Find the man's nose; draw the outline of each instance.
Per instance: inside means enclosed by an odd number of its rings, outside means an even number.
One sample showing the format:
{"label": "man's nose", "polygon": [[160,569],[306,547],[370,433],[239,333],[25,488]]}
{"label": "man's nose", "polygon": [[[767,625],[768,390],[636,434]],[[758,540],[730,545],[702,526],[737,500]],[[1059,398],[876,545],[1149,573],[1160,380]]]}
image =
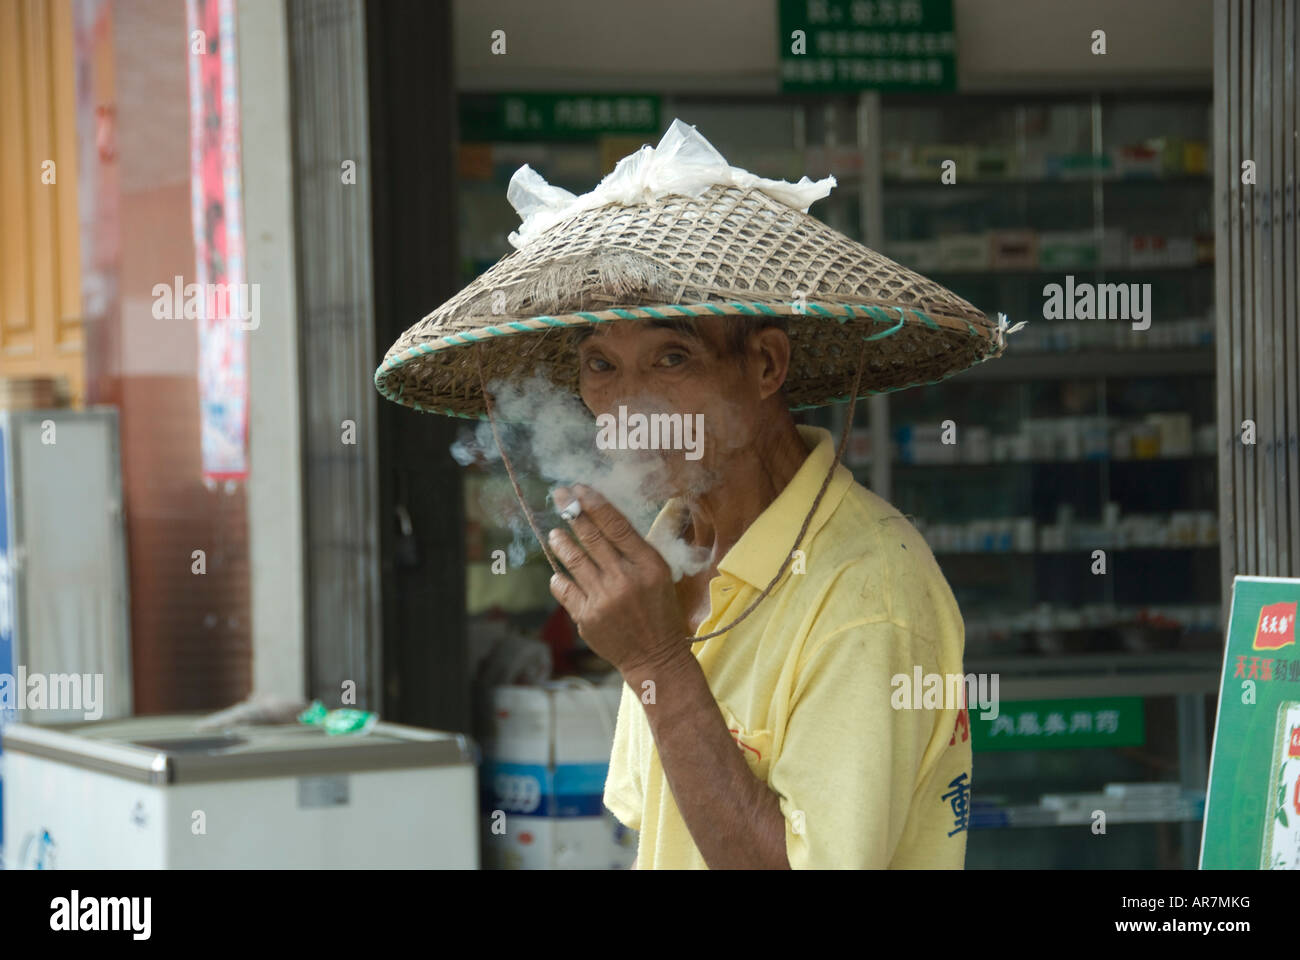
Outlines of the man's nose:
{"label": "man's nose", "polygon": [[620,368],[609,387],[609,394],[613,406],[625,405],[631,408],[639,404],[644,405],[652,394],[650,378],[639,369]]}

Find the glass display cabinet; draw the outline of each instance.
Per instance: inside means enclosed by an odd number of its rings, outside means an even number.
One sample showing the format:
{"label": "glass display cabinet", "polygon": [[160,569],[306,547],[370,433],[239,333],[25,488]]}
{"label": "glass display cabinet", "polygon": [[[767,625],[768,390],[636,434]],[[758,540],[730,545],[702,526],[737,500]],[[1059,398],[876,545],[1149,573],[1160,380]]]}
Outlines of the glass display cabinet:
{"label": "glass display cabinet", "polygon": [[[862,409],[855,424],[860,477],[912,518],[930,544],[959,602],[967,628],[966,670],[1000,676],[1001,720],[973,718],[975,802],[967,858],[970,867],[1192,867],[1196,860],[1222,637],[1218,574],[1210,142],[1211,98],[1201,95],[881,97],[867,181],[877,180],[880,226],[878,250],[944,284],[985,311],[1029,321],[1002,357],[937,385],[887,395],[887,407]],[[888,437],[887,471],[872,468],[874,438]]]}

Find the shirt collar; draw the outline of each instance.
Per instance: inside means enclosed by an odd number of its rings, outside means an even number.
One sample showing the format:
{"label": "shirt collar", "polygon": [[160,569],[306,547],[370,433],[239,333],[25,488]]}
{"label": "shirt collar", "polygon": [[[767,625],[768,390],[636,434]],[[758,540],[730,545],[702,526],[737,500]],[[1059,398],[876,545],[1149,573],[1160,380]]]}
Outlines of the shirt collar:
{"label": "shirt collar", "polygon": [[[760,590],[766,587],[795,547],[795,540],[837,452],[830,432],[822,428],[797,425],[796,429],[810,452],[791,480],[775,499],[751,524],[718,564],[719,571],[739,579]],[[851,472],[842,464],[838,464],[816,513],[799,547],[804,550],[837,507],[854,480]],[[663,525],[675,531],[680,528],[684,505],[678,498],[668,502],[655,520],[652,530]]]}

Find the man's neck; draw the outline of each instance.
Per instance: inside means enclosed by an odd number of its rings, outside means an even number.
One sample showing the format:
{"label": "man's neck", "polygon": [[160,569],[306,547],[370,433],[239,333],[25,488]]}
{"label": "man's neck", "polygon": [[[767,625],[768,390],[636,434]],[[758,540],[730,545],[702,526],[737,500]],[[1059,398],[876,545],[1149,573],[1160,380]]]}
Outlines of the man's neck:
{"label": "man's neck", "polygon": [[721,477],[708,492],[687,502],[692,526],[685,532],[689,543],[711,549],[710,570],[715,570],[717,564],[740,538],[745,531],[785,488],[811,453],[792,420],[786,415],[767,422],[772,426],[762,430],[753,442],[728,459]]}

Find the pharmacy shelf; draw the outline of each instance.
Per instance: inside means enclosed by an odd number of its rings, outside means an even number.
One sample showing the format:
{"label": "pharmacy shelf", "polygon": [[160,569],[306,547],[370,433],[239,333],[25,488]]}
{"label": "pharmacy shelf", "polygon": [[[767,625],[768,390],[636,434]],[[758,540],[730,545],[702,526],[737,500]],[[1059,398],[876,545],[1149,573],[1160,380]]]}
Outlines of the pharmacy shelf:
{"label": "pharmacy shelf", "polygon": [[963,668],[969,673],[997,674],[999,678],[999,699],[1005,701],[1067,699],[1109,696],[1159,697],[1192,694],[1215,694],[1219,689],[1223,659],[1219,652],[1184,651],[1161,654],[1120,653],[1108,654],[1058,654],[1036,657],[966,657]]}
{"label": "pharmacy shelf", "polygon": [[1136,674],[1156,671],[1213,668],[1217,671],[1223,662],[1222,652],[1183,652],[1144,654],[1107,655],[1087,654],[1060,654],[1047,658],[1036,656],[1007,656],[980,658],[978,662],[982,670],[997,672],[1003,675],[1036,676],[1089,674],[1102,670],[1110,674]]}
{"label": "pharmacy shelf", "polygon": [[[946,190],[953,187],[986,189],[992,187],[1084,186],[1091,187],[1095,183],[1106,185],[1150,185],[1179,184],[1213,186],[1213,177],[1201,174],[1187,174],[1152,177],[1099,176],[1095,177],[1087,176],[1064,178],[1032,177],[985,178],[963,178],[959,175],[957,182],[950,184],[940,184],[937,169],[932,177],[882,177],[882,186],[890,188],[932,189],[941,185]],[[843,175],[844,182],[852,184],[861,178],[857,175]],[[836,174],[838,182],[842,175]]]}
{"label": "pharmacy shelf", "polygon": [[[1099,631],[1115,631],[1129,628],[1174,633],[1180,636],[1204,633],[1221,634],[1222,611],[1214,604],[1173,604],[1114,606],[1108,614],[1092,609],[1085,617],[1074,607],[1048,607],[1034,620],[973,615],[965,618],[967,637],[995,635],[1037,635],[1047,632],[1059,634],[1093,634]],[[1200,612],[1206,608],[1215,608],[1219,612],[1210,620]],[[1066,620],[1067,611],[1074,616]],[[1141,615],[1134,610],[1145,611]]]}
{"label": "pharmacy shelf", "polygon": [[[1185,408],[1202,424],[1213,411],[1165,397],[1193,397],[1216,373],[1212,261],[1203,245],[1146,265],[1130,238],[1147,234],[1194,241],[1210,234],[1213,177],[1187,159],[1143,177],[1129,165],[1100,168],[1111,148],[1152,135],[1209,144],[1209,90],[1184,97],[1142,92],[1074,98],[1053,94],[882,97],[878,141],[896,146],[930,146],[926,158],[968,145],[984,150],[1026,136],[1030,148],[1005,150],[1014,166],[977,168],[959,158],[956,184],[942,185],[936,170],[885,162],[883,148],[864,162],[863,174],[880,176],[874,189],[849,181],[848,216],[861,213],[882,253],[945,285],[983,309],[1006,311],[1009,323],[1026,320],[1044,336],[1009,335],[1007,353],[926,390],[951,390],[951,401],[1024,411],[1023,416],[1077,410],[1095,394],[1100,408],[1133,414]],[[1046,599],[1083,612],[1097,599],[1069,578],[1088,548],[1012,552],[936,551],[935,556],[964,606],[988,602],[969,624],[964,670],[999,674],[999,696],[1005,701],[1130,696],[1174,701],[1178,729],[1153,724],[1140,751],[1082,751],[1065,759],[1056,751],[982,754],[986,779],[976,784],[969,827],[985,838],[974,854],[992,864],[1006,859],[1011,838],[1035,865],[1066,863],[1076,852],[1069,830],[1024,829],[1091,825],[1091,807],[1044,807],[1037,794],[1073,788],[1087,772],[1117,769],[1136,781],[1156,770],[1186,784],[1204,784],[1209,752],[1204,718],[1222,677],[1222,624],[1199,614],[1180,626],[1128,621],[1040,627],[1027,614]],[[1160,509],[1200,506],[1215,454],[1184,446],[1179,457],[1098,456],[1060,459],[1065,448],[1016,449],[1022,458],[939,464],[898,462],[893,445],[874,444],[870,454],[884,494],[935,525],[969,519],[972,498],[952,497],[937,482],[938,468],[965,470],[981,490],[992,489],[1041,519],[1059,504],[1128,503],[1129,486],[1177,478]],[[1118,608],[1205,606],[1220,544],[1185,542],[1108,548],[1137,577],[1108,587]],[[1123,321],[1054,322],[1042,319],[1042,285],[1067,273],[1093,281],[1150,282],[1161,311],[1143,333]],[[1109,824],[1133,824],[1127,837],[1145,836],[1142,855],[1194,867],[1203,800],[1185,794],[1164,804],[1103,803]],[[1014,232],[1013,228],[1039,234],[1079,233],[1080,246],[1014,260],[1009,249],[986,268],[971,267],[996,251],[933,248],[942,239]],[[893,425],[916,418],[907,396],[891,398],[875,439],[893,438]],[[1025,167],[1024,158],[1055,153],[1075,167]],[[1124,248],[1082,243],[1083,235],[1110,238],[1118,232],[1125,236]],[[1135,512],[1152,513],[1151,499],[1136,498]],[[1013,417],[997,417],[993,429],[1006,430]],[[1022,827],[1020,836],[985,832]],[[1006,784],[989,782],[998,769],[1006,774]],[[1159,830],[1171,836],[1147,842]]]}
{"label": "pharmacy shelf", "polygon": [[[972,807],[969,829],[976,830],[1060,826],[1090,826],[1094,821],[1089,811],[1066,811],[1047,808],[1036,805],[1012,805],[1008,806],[976,805]],[[1166,823],[1201,822],[1205,803],[1201,802],[1184,802],[1169,808],[1154,810],[1128,810],[1118,807],[1105,807],[1107,825],[1138,823]]]}
{"label": "pharmacy shelf", "polygon": [[959,375],[963,380],[1026,381],[1053,379],[1119,378],[1161,376],[1214,375],[1216,368],[1216,350],[1211,346],[1170,350],[1163,349],[1029,353],[1019,354],[1010,352],[994,360],[978,363]]}
{"label": "pharmacy shelf", "polygon": [[903,462],[895,459],[892,466],[897,470],[945,468],[961,467],[965,468],[1043,467],[1065,464],[1092,464],[1113,465],[1124,464],[1189,463],[1216,459],[1216,455],[1211,453],[1200,453],[1183,455],[1147,457],[1092,457],[1041,459],[1014,459],[995,461],[969,461],[959,460],[948,462]]}
{"label": "pharmacy shelf", "polygon": [[1017,556],[1027,557],[1040,556],[1056,556],[1076,553],[1081,554],[1089,554],[1096,549],[1104,549],[1114,553],[1186,551],[1219,549],[1218,540],[1206,543],[1170,544],[1153,545],[1149,544],[1120,545],[1099,543],[1094,546],[1051,549],[1019,550],[932,550],[935,557],[966,557]]}
{"label": "pharmacy shelf", "polygon": [[[1012,621],[999,622],[983,621],[988,624],[983,629],[1017,633],[1038,633],[1043,631],[1062,632],[1071,632],[1105,630],[1128,627],[1183,631],[1192,629],[1190,625],[1175,617],[1166,621],[1140,620],[1135,617],[1117,617],[1093,622],[1059,623],[1053,622],[1032,624],[1025,626],[1012,625]],[[975,619],[967,618],[968,634],[972,624],[982,622]],[[1153,607],[1203,606],[1194,605],[1164,604]]]}
{"label": "pharmacy shelf", "polygon": [[[1208,695],[1217,692],[1221,673],[1217,669],[1212,671],[1193,671],[1152,675],[1117,676],[1102,674],[1062,678],[1027,678],[1000,676],[999,697],[1007,701],[1072,699],[1078,698],[1124,696],[1157,697],[1196,694]],[[973,660],[967,662],[965,668],[969,672],[987,672],[975,669]]]}

